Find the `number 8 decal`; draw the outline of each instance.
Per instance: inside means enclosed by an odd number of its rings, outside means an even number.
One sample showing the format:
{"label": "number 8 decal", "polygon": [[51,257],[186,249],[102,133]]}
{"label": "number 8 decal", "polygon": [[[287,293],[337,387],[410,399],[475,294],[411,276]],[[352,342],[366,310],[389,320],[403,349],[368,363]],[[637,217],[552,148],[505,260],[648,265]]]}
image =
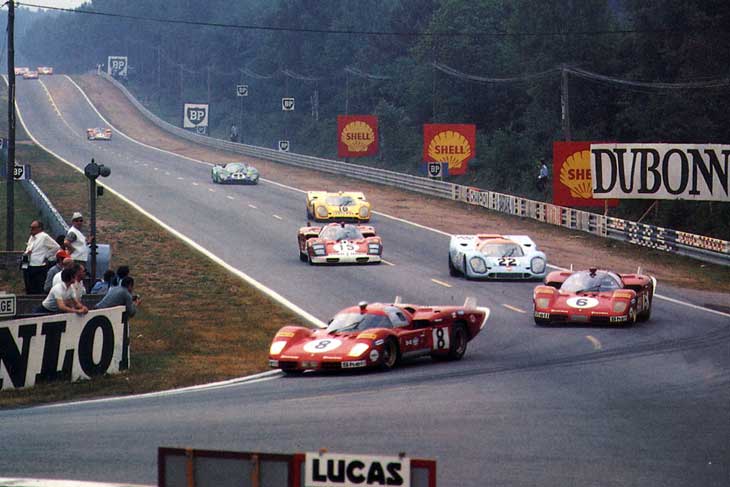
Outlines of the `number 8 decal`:
{"label": "number 8 decal", "polygon": [[444,327],[439,327],[432,330],[433,349],[437,350],[442,349],[449,349],[449,329]]}

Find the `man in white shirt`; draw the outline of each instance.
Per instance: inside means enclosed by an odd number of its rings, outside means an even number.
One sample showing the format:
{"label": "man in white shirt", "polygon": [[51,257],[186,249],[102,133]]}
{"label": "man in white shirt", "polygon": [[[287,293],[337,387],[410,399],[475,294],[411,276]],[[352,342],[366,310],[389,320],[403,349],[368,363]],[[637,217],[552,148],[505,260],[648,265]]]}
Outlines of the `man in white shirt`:
{"label": "man in white shirt", "polygon": [[26,294],[42,294],[47,271],[49,267],[49,261],[52,261],[60,247],[56,241],[43,231],[43,223],[37,220],[33,220],[30,226],[30,234],[24,254],[23,259],[24,274],[26,289]]}
{"label": "man in white shirt", "polygon": [[60,273],[62,282],[53,286],[47,297],[35,311],[39,313],[72,313],[85,314],[89,311],[86,306],[80,305],[74,300],[72,286],[74,279],[75,271],[72,269],[65,269]]}
{"label": "man in white shirt", "polygon": [[93,237],[87,239],[81,230],[84,221],[81,212],[75,212],[72,216],[72,225],[69,229],[64,242],[66,248],[70,250],[72,259],[77,263],[86,264],[89,253],[89,245],[93,239]]}

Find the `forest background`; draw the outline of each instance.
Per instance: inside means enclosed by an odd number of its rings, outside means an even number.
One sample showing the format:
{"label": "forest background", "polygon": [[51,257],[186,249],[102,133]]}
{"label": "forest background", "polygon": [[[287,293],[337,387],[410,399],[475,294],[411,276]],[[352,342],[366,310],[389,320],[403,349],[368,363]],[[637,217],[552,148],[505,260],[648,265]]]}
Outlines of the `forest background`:
{"label": "forest background", "polygon": [[[380,150],[377,156],[351,161],[403,172],[418,173],[422,163],[423,123],[469,123],[477,125],[477,151],[467,174],[449,180],[499,192],[542,199],[534,184],[540,157],[551,159],[553,142],[566,139],[561,124],[561,69],[566,67],[607,77],[567,75],[572,140],[629,142],[726,143],[730,140],[730,3],[725,0],[424,0],[194,0],[93,0],[80,7],[84,12],[16,10],[16,65],[51,65],[59,72],[72,74],[94,70],[110,56],[129,56],[128,87],[148,108],[170,122],[181,126],[183,102],[210,103],[211,136],[227,138],[231,124],[239,125],[243,143],[275,148],[279,139],[288,139],[294,152],[329,158],[337,157],[337,115],[370,113],[379,117]],[[730,203],[663,201],[642,220],[652,224],[730,240]],[[625,201],[609,214],[635,220],[643,216],[651,201]],[[287,96],[297,99],[295,112],[281,112],[281,98]],[[236,97],[236,84],[248,84],[249,97]]]}

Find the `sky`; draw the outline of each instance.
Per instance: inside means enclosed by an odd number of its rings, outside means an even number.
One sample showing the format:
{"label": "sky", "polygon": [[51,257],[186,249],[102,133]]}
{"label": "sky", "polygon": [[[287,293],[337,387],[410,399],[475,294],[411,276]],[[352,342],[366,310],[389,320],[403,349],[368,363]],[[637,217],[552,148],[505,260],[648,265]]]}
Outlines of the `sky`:
{"label": "sky", "polygon": [[[75,8],[80,6],[86,0],[25,0],[28,3],[52,7],[67,8]],[[16,0],[22,4],[23,0]]]}

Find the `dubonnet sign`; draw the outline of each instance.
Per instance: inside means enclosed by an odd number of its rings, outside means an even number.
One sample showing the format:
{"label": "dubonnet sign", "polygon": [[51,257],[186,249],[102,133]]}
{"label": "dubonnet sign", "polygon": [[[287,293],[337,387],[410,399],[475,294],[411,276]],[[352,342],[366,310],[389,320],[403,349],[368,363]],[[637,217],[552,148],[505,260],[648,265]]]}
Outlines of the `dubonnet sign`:
{"label": "dubonnet sign", "polygon": [[[591,142],[554,142],[553,147],[553,203],[558,206],[575,207],[602,207],[606,204],[605,200],[599,200],[594,197],[592,189],[592,176],[590,148]],[[617,200],[608,201],[608,206],[617,206]]]}
{"label": "dubonnet sign", "polygon": [[91,311],[87,315],[59,314],[0,322],[0,390],[30,387],[41,381],[63,380],[74,381],[108,373],[116,373],[129,367],[129,348],[128,327],[123,306],[113,308]]}

